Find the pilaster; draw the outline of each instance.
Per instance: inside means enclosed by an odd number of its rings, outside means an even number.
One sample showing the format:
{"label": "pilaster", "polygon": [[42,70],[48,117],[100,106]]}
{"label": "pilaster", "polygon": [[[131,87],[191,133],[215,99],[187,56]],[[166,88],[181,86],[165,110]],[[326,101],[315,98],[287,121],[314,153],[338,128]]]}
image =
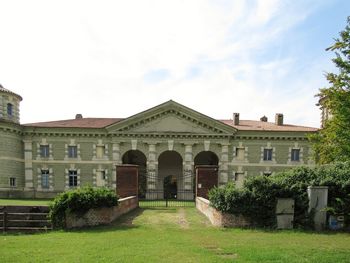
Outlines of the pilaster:
{"label": "pilaster", "polygon": [[221,144],[221,153],[219,165],[219,185],[223,185],[227,183],[228,181],[228,172],[229,154],[229,144]]}
{"label": "pilaster", "polygon": [[[194,176],[193,166],[194,162],[193,161],[193,145],[191,144],[185,144],[184,162],[183,165],[183,181],[182,192],[184,193],[178,193],[180,199],[192,199],[193,197],[193,174]],[[182,194],[183,196],[180,195]]]}
{"label": "pilaster", "polygon": [[33,155],[32,150],[32,140],[23,140],[24,144],[24,152],[25,166],[25,190],[33,190],[34,186],[33,181],[33,164],[32,159]]}
{"label": "pilaster", "polygon": [[116,188],[116,166],[122,163],[121,158],[120,147],[120,143],[118,142],[114,142],[112,146],[112,159],[113,163],[112,172],[112,178],[111,180],[112,186],[115,190]]}
{"label": "pilaster", "polygon": [[[154,198],[154,194],[152,194],[152,191],[156,190],[157,186],[158,174],[158,164],[156,156],[157,158],[156,144],[154,143],[148,143],[148,148],[149,146],[148,152],[146,176],[147,179],[146,184],[147,184],[146,197],[148,199]],[[162,197],[157,197],[160,198]]]}

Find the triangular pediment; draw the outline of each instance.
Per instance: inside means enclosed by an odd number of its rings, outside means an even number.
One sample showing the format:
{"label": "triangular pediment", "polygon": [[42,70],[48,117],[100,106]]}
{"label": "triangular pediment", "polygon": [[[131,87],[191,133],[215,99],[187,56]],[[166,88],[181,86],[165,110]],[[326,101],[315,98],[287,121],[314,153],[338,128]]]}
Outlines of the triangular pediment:
{"label": "triangular pediment", "polygon": [[221,122],[193,110],[173,101],[169,101],[167,102],[145,111],[125,119],[106,128],[109,133],[165,133],[200,134],[232,134],[236,132],[236,129]]}

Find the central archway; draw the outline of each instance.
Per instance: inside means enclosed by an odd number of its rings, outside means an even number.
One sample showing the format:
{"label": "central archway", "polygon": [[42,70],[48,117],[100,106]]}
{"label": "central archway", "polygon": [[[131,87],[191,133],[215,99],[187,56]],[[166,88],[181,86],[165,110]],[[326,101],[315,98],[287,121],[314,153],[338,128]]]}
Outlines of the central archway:
{"label": "central archway", "polygon": [[161,190],[159,194],[158,198],[168,198],[177,199],[179,195],[178,196],[178,192],[182,190],[183,181],[183,161],[181,156],[178,152],[174,151],[166,151],[159,155],[158,162],[158,180],[157,184],[159,189]]}

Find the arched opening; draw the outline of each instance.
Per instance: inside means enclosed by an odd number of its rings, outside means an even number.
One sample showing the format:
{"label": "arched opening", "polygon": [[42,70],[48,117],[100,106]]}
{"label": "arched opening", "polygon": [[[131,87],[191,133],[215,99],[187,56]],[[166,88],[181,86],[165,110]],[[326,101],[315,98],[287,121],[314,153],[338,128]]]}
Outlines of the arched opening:
{"label": "arched opening", "polygon": [[130,150],[126,152],[125,152],[122,158],[122,163],[125,164],[129,164],[138,165],[138,187],[139,197],[144,198],[146,194],[147,188],[147,181],[146,177],[147,169],[146,171],[147,161],[146,157],[141,151],[137,150]]}
{"label": "arched opening", "polygon": [[195,166],[198,165],[218,165],[219,160],[217,155],[213,152],[209,151],[203,151],[199,153],[198,153],[194,159],[194,162]]}
{"label": "arched opening", "polygon": [[174,151],[166,151],[159,155],[158,162],[158,188],[162,190],[159,197],[160,198],[177,199],[179,195],[178,196],[178,191],[182,189],[183,171],[183,164],[182,158],[180,154]]}

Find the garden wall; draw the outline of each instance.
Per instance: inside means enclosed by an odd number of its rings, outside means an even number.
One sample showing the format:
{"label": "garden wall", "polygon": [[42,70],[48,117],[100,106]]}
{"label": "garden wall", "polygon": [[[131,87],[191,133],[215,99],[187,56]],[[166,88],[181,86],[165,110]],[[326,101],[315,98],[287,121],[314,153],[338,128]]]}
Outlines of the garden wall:
{"label": "garden wall", "polygon": [[118,206],[101,208],[91,209],[84,214],[80,215],[72,213],[66,215],[66,228],[76,228],[88,226],[93,226],[105,224],[109,224],[110,223],[122,215],[125,214],[138,207],[138,197],[134,196],[123,198],[118,200]]}
{"label": "garden wall", "polygon": [[225,227],[247,227],[251,225],[250,221],[246,218],[241,215],[237,216],[232,214],[224,213],[221,212],[217,210],[209,205],[209,200],[206,199],[201,197],[197,197],[196,200],[196,208],[206,216],[207,216],[210,221],[214,226]]}

